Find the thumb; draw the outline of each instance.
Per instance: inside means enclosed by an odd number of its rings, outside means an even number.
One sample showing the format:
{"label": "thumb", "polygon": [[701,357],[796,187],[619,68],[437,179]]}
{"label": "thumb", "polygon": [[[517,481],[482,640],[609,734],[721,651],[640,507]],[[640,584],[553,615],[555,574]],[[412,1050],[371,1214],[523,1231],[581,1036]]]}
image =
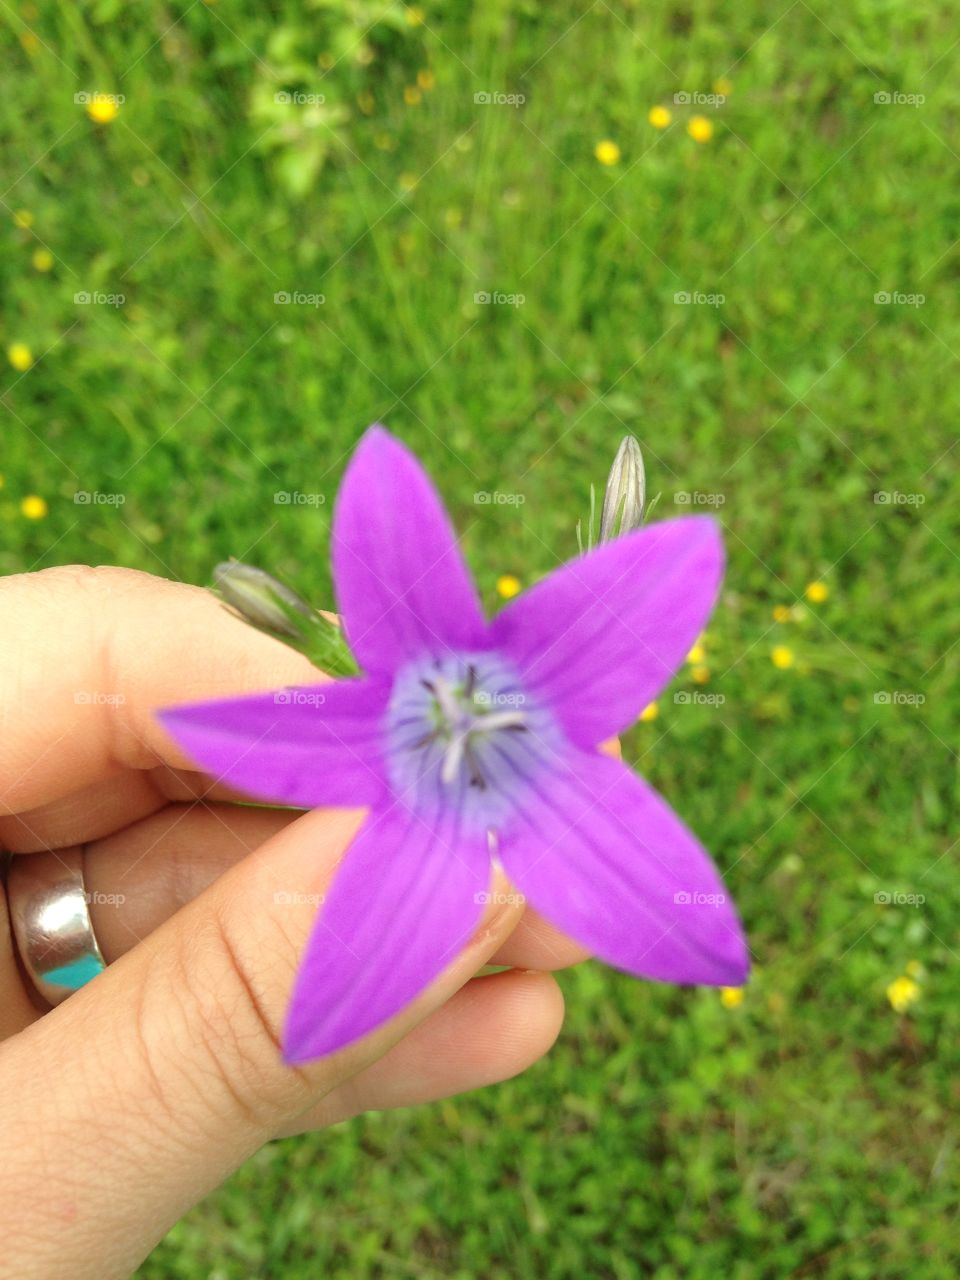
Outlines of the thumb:
{"label": "thumb", "polygon": [[[315,902],[363,818],[359,811],[316,811],[286,827],[81,991],[0,1048],[0,1207],[17,1216],[0,1235],[0,1272],[28,1280],[69,1274],[75,1280],[128,1276],[178,1218],[215,1187],[259,1147],[349,1077],[381,1056],[476,973],[515,927],[523,908],[506,895],[493,895],[496,904],[473,940],[423,995],[389,1023],[334,1056],[294,1069],[281,1061],[280,1032],[297,967],[316,916]],[[298,890],[276,901],[278,884]]]}

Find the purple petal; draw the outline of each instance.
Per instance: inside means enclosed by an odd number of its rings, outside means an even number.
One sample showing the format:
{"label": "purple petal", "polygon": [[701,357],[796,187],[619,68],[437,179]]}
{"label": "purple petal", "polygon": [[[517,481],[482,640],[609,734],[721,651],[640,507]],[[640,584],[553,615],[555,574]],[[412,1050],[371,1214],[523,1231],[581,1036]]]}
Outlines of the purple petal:
{"label": "purple petal", "polygon": [[372,806],[379,802],[386,792],[383,725],[390,687],[384,682],[351,679],[263,694],[176,706],[157,713],[164,728],[199,768],[240,791],[263,800],[309,808],[325,805]]}
{"label": "purple petal", "polygon": [[488,648],[487,631],[480,604],[444,508],[431,483],[415,457],[382,427],[374,426],[365,433],[347,469],[340,488],[334,518],[332,554],[338,605],[351,648],[366,671],[391,672],[407,661],[424,653],[440,655],[450,651]]}
{"label": "purple petal", "polygon": [[371,815],[340,863],[310,942],[295,987],[284,1037],[286,1059],[292,1063],[304,1062],[340,1049],[392,1017],[426,988],[456,956],[470,938],[482,914],[490,876],[490,862],[485,840],[479,837],[470,842],[457,835],[455,817],[448,815],[433,827],[399,804]]}
{"label": "purple petal", "polygon": [[704,626],[717,596],[723,568],[723,550],[718,525],[710,517],[692,516],[663,522],[621,537],[560,568],[504,609],[491,623],[492,641],[513,661],[522,679],[548,699],[572,742],[588,749],[629,726],[676,672]]}
{"label": "purple petal", "polygon": [[518,813],[500,840],[500,859],[509,877],[544,917],[607,962],[633,974],[662,981],[735,986],[743,984],[750,968],[744,935],[726,889],[704,849],[653,789],[616,760],[577,752],[569,768]]}

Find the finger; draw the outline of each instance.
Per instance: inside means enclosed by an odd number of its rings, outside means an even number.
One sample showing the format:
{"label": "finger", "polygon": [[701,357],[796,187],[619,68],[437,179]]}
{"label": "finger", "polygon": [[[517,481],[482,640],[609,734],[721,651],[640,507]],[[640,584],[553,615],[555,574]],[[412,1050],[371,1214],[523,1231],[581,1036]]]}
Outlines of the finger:
{"label": "finger", "polygon": [[166,764],[182,770],[190,765],[153,720],[153,710],[172,703],[319,681],[323,677],[305,658],[233,617],[210,592],[122,568],[71,566],[0,580],[0,610],[5,622],[0,637],[0,670],[7,672],[0,740],[0,812],[13,813],[31,810],[130,768],[147,769]]}
{"label": "finger", "polygon": [[[173,805],[108,838],[88,844],[83,850],[83,875],[93,930],[106,963],[115,962],[237,863],[294,820],[288,812],[250,806]],[[47,1004],[37,996],[20,966],[8,931],[0,939],[0,1040],[15,1034],[48,1012]],[[6,928],[8,917],[0,891],[0,922]],[[79,845],[58,850],[63,856],[81,851]]]}
{"label": "finger", "polygon": [[555,927],[532,907],[527,905],[516,928],[489,962],[493,965],[511,965],[524,968],[542,970],[555,970],[568,967],[589,958],[589,951]]}
{"label": "finger", "polygon": [[[85,845],[83,867],[92,925],[106,963],[114,963],[243,859],[293,822],[298,815],[267,808],[221,805],[171,805],[120,832]],[[571,965],[584,957],[583,949],[563,935],[529,907],[525,909],[515,929],[491,959],[492,964],[551,971]],[[0,1039],[15,1034],[47,1011],[44,1002],[21,998],[23,982],[12,948],[0,953]],[[17,990],[18,998],[7,1002],[5,993]],[[504,892],[508,899],[514,892],[507,886]]]}
{"label": "finger", "polygon": [[[226,803],[247,800],[240,793],[199,772],[160,766],[150,770],[128,770],[110,778],[95,782],[26,812],[0,815],[0,848],[17,853],[63,848],[92,841],[128,826],[165,806],[169,801],[188,802],[198,800]],[[283,809],[294,817],[299,811]]]}
{"label": "finger", "polygon": [[36,1020],[41,1014],[41,1005],[39,999],[35,997],[27,980],[21,974],[9,916],[3,894],[0,892],[0,1042]]}
{"label": "finger", "polygon": [[472,980],[385,1055],[339,1087],[277,1135],[286,1136],[325,1126],[366,1111],[417,1105],[502,1081],[521,1073],[548,1052],[560,1031],[564,1011],[563,996],[554,979],[548,974],[515,970]]}
{"label": "finger", "polygon": [[21,813],[0,815],[0,847],[15,853],[27,853],[50,849],[60,849],[88,841],[116,830],[162,807],[167,802],[145,772],[131,771],[89,785],[51,800],[48,804]]}
{"label": "finger", "polygon": [[[75,1280],[130,1274],[161,1235],[267,1139],[386,1051],[445,1001],[488,960],[517,921],[519,905],[495,906],[479,932],[427,991],[389,1023],[331,1057],[294,1069],[282,1065],[279,1034],[296,969],[315,918],[309,895],[324,892],[337,861],[353,836],[362,816],[355,811],[317,811],[283,829],[102,975],[0,1049],[0,1275],[17,1259],[18,1274],[69,1274]],[[273,901],[278,884],[304,894],[281,908]]]}
{"label": "finger", "polygon": [[[91,899],[91,921],[107,964],[115,962],[272,837],[291,825],[294,817],[280,811],[250,807],[172,805],[127,829],[86,846],[83,877]],[[321,845],[330,837],[321,830],[316,837]],[[316,826],[325,830],[329,825],[321,820]]]}

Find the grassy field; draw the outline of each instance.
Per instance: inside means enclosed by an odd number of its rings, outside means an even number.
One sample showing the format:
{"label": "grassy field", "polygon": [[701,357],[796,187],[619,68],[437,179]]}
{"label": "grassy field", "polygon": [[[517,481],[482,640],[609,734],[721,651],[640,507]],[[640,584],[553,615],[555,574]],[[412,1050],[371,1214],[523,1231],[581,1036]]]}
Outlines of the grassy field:
{"label": "grassy field", "polygon": [[[199,583],[229,553],[266,566],[325,603],[329,501],[358,432],[380,418],[420,452],[448,500],[492,607],[500,573],[530,581],[576,551],[574,527],[626,429],[642,439],[659,518],[696,507],[721,515],[730,558],[726,592],[696,663],[625,740],[625,752],[706,839],[740,904],[757,963],[743,998],[636,983],[591,964],[563,977],[569,1019],[553,1055],[521,1080],[446,1104],[363,1119],[267,1149],[173,1231],[141,1271],[143,1277],[560,1278],[939,1280],[960,1268],[957,1219],[960,1002],[956,833],[960,517],[959,84],[955,11],[933,0],[638,3],[502,0],[409,8],[366,0],[152,5],[93,0],[0,8],[4,73],[0,223],[1,572],[76,561],[124,564]],[[123,95],[115,118],[94,122],[77,94]],[[897,1013],[886,989],[902,976],[907,1008]],[[522,495],[523,503],[476,502],[481,492]]]}

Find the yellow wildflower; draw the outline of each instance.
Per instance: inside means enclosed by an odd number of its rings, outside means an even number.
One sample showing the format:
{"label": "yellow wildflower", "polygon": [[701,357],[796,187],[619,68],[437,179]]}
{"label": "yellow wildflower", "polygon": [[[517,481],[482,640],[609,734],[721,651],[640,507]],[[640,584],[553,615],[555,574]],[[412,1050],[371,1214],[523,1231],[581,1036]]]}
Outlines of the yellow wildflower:
{"label": "yellow wildflower", "polygon": [[21,513],[26,519],[37,520],[44,518],[48,512],[48,505],[44,498],[34,494],[24,496],[20,504]]}
{"label": "yellow wildflower", "polygon": [[687,655],[687,662],[693,664],[702,663],[707,655],[704,648],[700,642],[696,642]]}
{"label": "yellow wildflower", "polygon": [[720,998],[723,1006],[728,1009],[733,1009],[738,1007],[743,1003],[745,996],[743,987],[721,987],[720,992]]}
{"label": "yellow wildflower", "polygon": [[13,215],[13,220],[15,225],[20,228],[27,229],[33,225],[34,220],[33,213],[25,209],[19,209]]}
{"label": "yellow wildflower", "polygon": [[659,708],[657,702],[654,701],[647,705],[641,713],[639,719],[643,722],[650,722],[655,720],[659,714]]}
{"label": "yellow wildflower", "polygon": [[886,994],[892,1008],[898,1013],[903,1013],[920,998],[920,985],[911,978],[906,976],[900,976],[886,987]]}
{"label": "yellow wildflower", "polygon": [[32,254],[32,264],[35,269],[40,272],[48,272],[53,268],[55,260],[51,251],[44,247],[37,247]]}
{"label": "yellow wildflower", "polygon": [[773,619],[779,623],[786,623],[790,621],[792,617],[792,611],[790,606],[780,604],[775,606],[772,612]]}
{"label": "yellow wildflower", "polygon": [[409,85],[404,88],[403,94],[405,103],[409,106],[416,106],[422,101],[422,95],[420,89],[415,85]]}
{"label": "yellow wildflower", "polygon": [[508,599],[515,597],[521,590],[521,582],[516,576],[509,574],[503,574],[497,580],[496,585],[496,589],[501,598]]}
{"label": "yellow wildflower", "polygon": [[648,115],[648,121],[653,127],[661,130],[667,128],[671,122],[672,118],[672,114],[669,109],[661,105],[657,105],[650,108]]}
{"label": "yellow wildflower", "polygon": [[18,342],[10,345],[7,350],[8,361],[17,371],[22,372],[29,370],[33,364],[33,356],[30,348],[24,343]]}
{"label": "yellow wildflower", "polygon": [[687,131],[690,137],[698,143],[706,143],[713,137],[714,129],[713,123],[706,117],[701,115],[693,115],[687,123]]}
{"label": "yellow wildflower", "polygon": [[417,72],[416,78],[418,87],[424,91],[428,91],[434,88],[435,84],[435,76],[432,70],[428,69],[422,69]]}
{"label": "yellow wildflower", "polygon": [[98,124],[109,124],[119,115],[119,104],[115,96],[99,93],[95,93],[87,104],[87,114],[92,121]]}
{"label": "yellow wildflower", "polygon": [[812,603],[822,603],[829,597],[829,589],[827,585],[821,581],[814,581],[807,585],[804,593],[808,601]]}
{"label": "yellow wildflower", "polygon": [[778,645],[771,650],[771,660],[776,667],[784,670],[790,668],[794,662],[794,653],[788,646]]}
{"label": "yellow wildflower", "polygon": [[704,684],[708,682],[710,675],[709,669],[704,665],[695,665],[691,671],[691,677],[695,683]]}
{"label": "yellow wildflower", "polygon": [[609,139],[605,139],[597,143],[594,150],[594,154],[597,160],[604,166],[614,166],[620,161],[621,155],[621,150],[617,143]]}

